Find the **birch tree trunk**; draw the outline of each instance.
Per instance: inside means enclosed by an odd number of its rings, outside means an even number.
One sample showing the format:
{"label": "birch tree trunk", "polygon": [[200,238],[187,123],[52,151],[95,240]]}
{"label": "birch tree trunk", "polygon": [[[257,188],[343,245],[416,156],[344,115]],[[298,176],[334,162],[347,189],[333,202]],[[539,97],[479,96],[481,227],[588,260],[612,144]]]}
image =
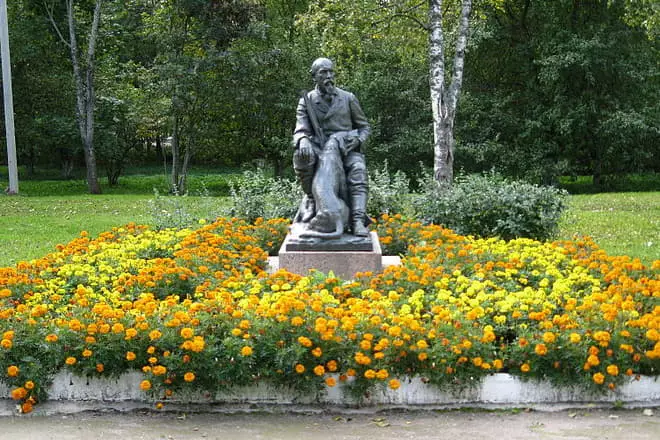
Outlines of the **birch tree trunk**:
{"label": "birch tree trunk", "polygon": [[83,65],[81,65],[76,29],[77,25],[75,17],[74,0],[65,0],[68,30],[68,41],[61,32],[53,15],[53,7],[44,2],[50,21],[61,40],[69,47],[76,90],[76,117],[83,146],[86,169],[86,176],[89,192],[93,194],[100,194],[101,190],[98,180],[97,166],[94,145],[94,118],[95,96],[94,80],[95,68],[95,51],[101,15],[102,0],[95,0],[95,5],[91,27],[89,32],[86,51]]}
{"label": "birch tree trunk", "polygon": [[429,55],[430,77],[430,90],[433,118],[434,144],[434,179],[440,183],[450,185],[453,179],[454,144],[455,142],[453,132],[457,101],[461,89],[464,66],[464,60],[469,28],[469,18],[472,4],[472,0],[462,0],[461,11],[450,85],[445,87],[445,61],[442,0],[429,0]]}

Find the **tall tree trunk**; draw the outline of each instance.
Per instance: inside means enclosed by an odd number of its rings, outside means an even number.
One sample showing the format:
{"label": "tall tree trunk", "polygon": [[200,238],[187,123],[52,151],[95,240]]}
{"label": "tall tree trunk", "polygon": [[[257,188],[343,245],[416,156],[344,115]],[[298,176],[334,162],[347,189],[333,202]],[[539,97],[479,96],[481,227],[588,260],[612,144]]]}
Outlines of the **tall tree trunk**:
{"label": "tall tree trunk", "polygon": [[170,191],[175,194],[179,194],[180,192],[178,186],[179,182],[180,150],[180,136],[179,138],[180,125],[179,116],[175,115],[173,119],[173,129],[171,146],[172,152],[172,165],[170,183],[171,186]]}
{"label": "tall tree trunk", "polygon": [[429,50],[430,90],[433,118],[434,144],[434,177],[436,181],[445,184],[451,184],[453,177],[454,146],[455,142],[453,132],[457,101],[461,89],[464,66],[464,60],[469,28],[469,17],[471,10],[472,0],[463,0],[462,4],[453,64],[451,83],[445,88],[445,61],[442,0],[429,0]]}
{"label": "tall tree trunk", "polygon": [[96,0],[91,28],[89,33],[85,58],[84,75],[79,59],[77,39],[75,14],[72,0],[67,0],[66,4],[69,33],[68,43],[61,33],[50,11],[49,17],[60,38],[69,46],[76,88],[76,117],[78,124],[84,152],[88,189],[91,194],[100,194],[101,190],[98,180],[97,168],[94,144],[94,118],[95,96],[94,82],[95,64],[95,50],[100,20],[102,0]]}

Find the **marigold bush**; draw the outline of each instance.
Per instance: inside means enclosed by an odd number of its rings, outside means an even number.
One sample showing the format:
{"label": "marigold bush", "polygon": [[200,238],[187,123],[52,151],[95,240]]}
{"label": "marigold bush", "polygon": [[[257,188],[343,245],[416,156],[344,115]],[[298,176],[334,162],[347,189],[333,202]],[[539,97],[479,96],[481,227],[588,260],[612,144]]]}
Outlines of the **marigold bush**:
{"label": "marigold bush", "polygon": [[315,272],[305,277],[284,272],[266,273],[268,249],[277,247],[287,230],[286,220],[257,220],[253,225],[237,219],[221,219],[193,230],[155,230],[132,224],[89,238],[86,233],[43,258],[0,269],[0,377],[26,412],[45,397],[54,373],[65,368],[82,375],[108,377],[136,370],[144,375],[140,388],[162,402],[184,389],[212,393],[225,388],[265,381],[309,391],[344,382],[359,396],[375,385],[399,389],[401,378],[417,375],[434,384],[466,386],[495,371],[607,391],[639,374],[657,375],[660,364],[660,260],[649,268],[630,258],[609,256],[588,239],[571,242],[541,242],[525,239],[508,241],[465,237],[440,227],[405,221],[399,216],[384,216],[375,225],[385,249],[403,255],[402,264],[378,274],[364,273],[349,281]]}

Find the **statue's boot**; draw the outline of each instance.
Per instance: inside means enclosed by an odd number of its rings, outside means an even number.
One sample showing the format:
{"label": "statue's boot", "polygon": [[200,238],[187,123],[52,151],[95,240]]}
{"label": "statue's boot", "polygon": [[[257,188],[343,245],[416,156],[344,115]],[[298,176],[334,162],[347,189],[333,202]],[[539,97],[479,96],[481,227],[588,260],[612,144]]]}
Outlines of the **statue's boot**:
{"label": "statue's boot", "polygon": [[370,233],[366,226],[368,223],[366,212],[367,196],[366,191],[351,191],[351,200],[352,208],[351,223],[353,235],[360,237],[367,237]]}

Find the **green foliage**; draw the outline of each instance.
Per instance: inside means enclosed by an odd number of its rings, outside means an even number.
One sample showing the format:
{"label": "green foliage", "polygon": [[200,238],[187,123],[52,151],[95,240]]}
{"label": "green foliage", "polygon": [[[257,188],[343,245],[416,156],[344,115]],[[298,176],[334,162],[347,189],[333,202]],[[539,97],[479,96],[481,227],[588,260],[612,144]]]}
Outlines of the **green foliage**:
{"label": "green foliage", "polygon": [[538,186],[519,181],[507,181],[500,177],[493,175],[488,176],[468,175],[457,179],[453,187],[441,186],[427,175],[425,184],[416,198],[415,203],[419,218],[431,223],[440,224],[462,234],[483,237],[499,237],[506,240],[522,237],[544,240],[557,236],[559,222],[565,207],[566,192],[555,188]]}
{"label": "green foliage", "polygon": [[391,173],[388,168],[388,164],[386,161],[382,168],[372,170],[369,174],[369,196],[367,208],[368,214],[373,217],[378,217],[384,214],[410,214],[412,209],[410,193],[410,182],[407,176],[402,171],[398,171]]}
{"label": "green foliage", "polygon": [[231,199],[231,215],[250,221],[254,221],[258,218],[270,219],[275,218],[292,218],[295,214],[302,197],[302,191],[299,184],[292,180],[268,176],[263,169],[244,171],[243,175],[235,182],[231,183],[230,195]]}

